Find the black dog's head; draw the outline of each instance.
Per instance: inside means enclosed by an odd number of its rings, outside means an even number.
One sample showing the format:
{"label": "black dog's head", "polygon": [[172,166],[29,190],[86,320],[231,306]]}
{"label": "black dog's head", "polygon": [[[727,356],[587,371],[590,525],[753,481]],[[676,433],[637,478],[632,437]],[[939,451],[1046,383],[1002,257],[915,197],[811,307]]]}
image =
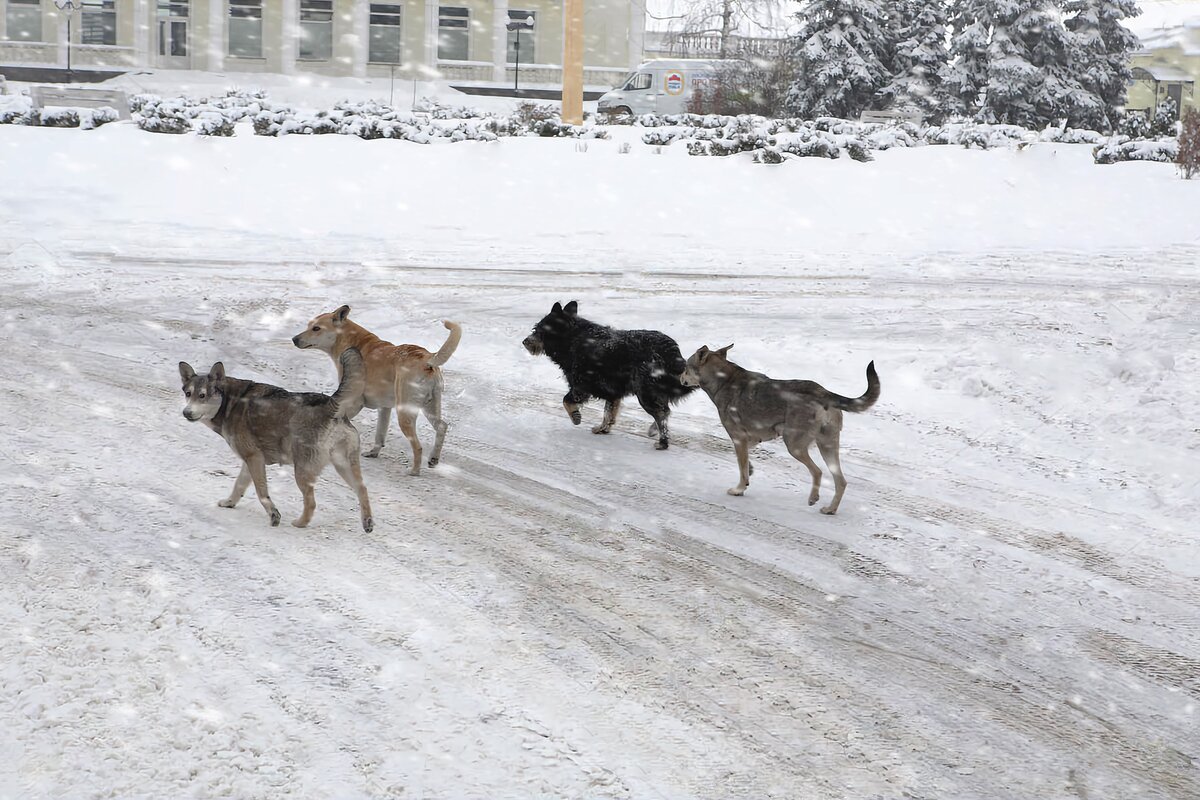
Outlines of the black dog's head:
{"label": "black dog's head", "polygon": [[523,340],[522,345],[533,355],[542,355],[546,350],[547,342],[554,342],[560,340],[566,336],[574,325],[577,318],[578,302],[573,300],[568,303],[565,307],[556,301],[549,313],[535,325],[530,335]]}

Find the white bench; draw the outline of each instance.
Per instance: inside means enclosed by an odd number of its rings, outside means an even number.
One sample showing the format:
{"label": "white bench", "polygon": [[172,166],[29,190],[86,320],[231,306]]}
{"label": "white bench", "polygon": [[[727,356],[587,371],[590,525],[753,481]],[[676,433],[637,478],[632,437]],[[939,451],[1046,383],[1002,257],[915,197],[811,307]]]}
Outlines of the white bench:
{"label": "white bench", "polygon": [[895,122],[911,122],[918,125],[922,123],[923,119],[922,115],[917,112],[893,111],[876,111],[868,110],[861,113],[859,121],[865,123],[880,123],[885,124]]}
{"label": "white bench", "polygon": [[125,120],[131,119],[128,99],[125,92],[117,90],[71,87],[43,86],[35,86],[30,90],[33,107],[39,110],[48,106],[94,108],[109,107],[116,110],[119,118]]}

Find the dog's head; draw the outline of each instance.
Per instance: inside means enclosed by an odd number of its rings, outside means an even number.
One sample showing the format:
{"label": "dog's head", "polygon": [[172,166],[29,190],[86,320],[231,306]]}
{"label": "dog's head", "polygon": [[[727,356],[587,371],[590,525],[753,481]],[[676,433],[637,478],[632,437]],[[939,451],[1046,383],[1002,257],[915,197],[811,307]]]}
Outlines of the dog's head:
{"label": "dog's head", "polygon": [[577,317],[578,303],[574,300],[563,306],[559,302],[555,302],[550,312],[535,325],[530,335],[523,340],[522,345],[533,355],[540,355],[545,352],[547,341],[554,341],[564,338],[573,326]]}
{"label": "dog's head", "polygon": [[322,314],[310,321],[305,330],[292,338],[293,344],[297,347],[302,349],[317,348],[329,354],[333,351],[340,332],[347,320],[351,309],[348,305],[343,305],[334,311]]}
{"label": "dog's head", "polygon": [[215,363],[207,375],[198,375],[190,365],[185,362],[179,362],[179,370],[182,381],[182,390],[187,401],[182,415],[190,421],[209,421],[219,413],[224,397],[224,384],[225,374],[222,362]]}
{"label": "dog's head", "polygon": [[685,370],[679,377],[681,383],[686,386],[693,387],[702,386],[702,377],[709,376],[719,379],[729,372],[723,368],[728,364],[727,353],[735,345],[731,344],[726,347],[711,351],[707,346],[700,347],[686,362]]}

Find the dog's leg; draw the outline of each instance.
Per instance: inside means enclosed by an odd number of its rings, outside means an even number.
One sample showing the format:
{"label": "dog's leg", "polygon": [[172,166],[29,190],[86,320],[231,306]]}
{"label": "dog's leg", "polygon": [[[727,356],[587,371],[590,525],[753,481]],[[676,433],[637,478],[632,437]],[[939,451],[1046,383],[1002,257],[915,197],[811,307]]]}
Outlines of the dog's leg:
{"label": "dog's leg", "polygon": [[242,498],[252,479],[250,469],[244,461],[231,493],[227,499],[218,501],[218,506],[225,508],[234,508]]}
{"label": "dog's leg", "polygon": [[810,452],[811,441],[807,440],[801,441],[799,437],[789,438],[785,436],[785,443],[790,454],[808,468],[812,479],[812,484],[808,500],[808,505],[813,505],[819,500],[819,492],[822,474],[820,469],[812,458]]}
{"label": "dog's leg", "polygon": [[269,516],[271,526],[278,526],[281,519],[281,514],[269,496],[267,482],[265,461],[260,455],[247,462],[258,499],[260,503]]}
{"label": "dog's leg", "polygon": [[296,482],[303,496],[303,509],[301,515],[291,523],[294,527],[303,528],[307,526],[311,520],[316,507],[315,498],[315,485],[317,473],[307,467],[297,465],[294,473]]}
{"label": "dog's leg", "polygon": [[616,398],[618,399],[606,401],[602,423],[592,428],[592,433],[597,434],[605,434],[609,433],[617,418],[621,404],[621,398]]}
{"label": "dog's leg", "polygon": [[377,414],[377,424],[374,441],[374,447],[363,455],[368,458],[375,458],[379,455],[384,446],[390,422],[391,409],[385,408],[379,408]]}
{"label": "dog's leg", "polygon": [[580,409],[580,404],[584,401],[577,397],[573,391],[569,391],[563,398],[563,406],[573,424],[580,425],[582,420]]}
{"label": "dog's leg", "polygon": [[362,479],[361,468],[356,445],[346,452],[336,452],[332,454],[332,462],[339,475],[357,494],[360,508],[360,515],[363,528],[365,532],[370,533],[373,529],[373,518],[367,491]]}
{"label": "dog's leg", "polygon": [[431,468],[436,467],[439,462],[449,424],[442,417],[442,411],[441,404],[443,388],[441,377],[435,383],[429,402],[425,405],[423,412],[426,418],[435,429],[436,433],[435,443],[428,464]]}
{"label": "dog's leg", "polygon": [[837,512],[847,484],[842,472],[840,462],[840,432],[835,430],[830,433],[822,432],[817,435],[816,440],[823,458],[834,480],[835,492],[833,499],[828,505],[820,509],[821,514],[833,515]]}
{"label": "dog's leg", "polygon": [[739,471],[739,482],[737,486],[729,489],[727,493],[734,496],[742,496],[748,487],[750,470],[749,461],[749,453],[750,447],[749,442],[743,439],[734,439],[733,442],[737,459]]}
{"label": "dog's leg", "polygon": [[650,438],[656,438],[658,434],[658,424],[656,421],[651,423],[647,431],[647,436]]}
{"label": "dog's leg", "polygon": [[653,413],[658,430],[659,438],[655,445],[655,449],[662,450],[668,449],[669,443],[669,434],[668,423],[669,409],[663,408]]}
{"label": "dog's leg", "polygon": [[413,476],[419,475],[420,471],[423,451],[416,430],[417,413],[404,406],[397,406],[397,417],[401,430],[408,440],[412,449],[412,462],[409,474]]}

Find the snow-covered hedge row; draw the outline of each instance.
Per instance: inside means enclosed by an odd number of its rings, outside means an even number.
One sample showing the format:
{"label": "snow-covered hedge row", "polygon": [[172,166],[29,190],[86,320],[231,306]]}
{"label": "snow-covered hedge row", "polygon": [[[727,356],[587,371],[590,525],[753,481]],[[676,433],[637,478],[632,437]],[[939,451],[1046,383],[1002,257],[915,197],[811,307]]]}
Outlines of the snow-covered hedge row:
{"label": "snow-covered hedge row", "polygon": [[1127,161],[1149,161],[1163,163],[1175,163],[1178,155],[1178,140],[1174,138],[1144,139],[1131,139],[1124,135],[1116,135],[1094,148],[1093,153],[1096,164],[1110,164]]}
{"label": "snow-covered hedge row", "polygon": [[87,108],[70,108],[34,109],[30,97],[26,95],[0,96],[0,124],[12,124],[51,127],[92,129],[119,119],[116,109],[105,107],[93,109]]}
{"label": "snow-covered hedge row", "polygon": [[650,128],[641,136],[644,144],[662,146],[684,141],[692,155],[726,155],[748,151],[764,151],[755,160],[776,164],[788,156],[838,158],[843,151],[858,161],[869,161],[873,150],[934,145],[956,145],[969,148],[990,149],[1008,147],[1040,141],[1051,142],[1100,144],[1107,138],[1097,132],[1053,127],[1040,132],[1009,125],[989,125],[970,122],[952,122],[937,126],[919,126],[909,122],[869,123],[825,117],[809,121],[794,118],[774,119],[753,116],[681,115],[645,115],[635,118],[636,124]]}

